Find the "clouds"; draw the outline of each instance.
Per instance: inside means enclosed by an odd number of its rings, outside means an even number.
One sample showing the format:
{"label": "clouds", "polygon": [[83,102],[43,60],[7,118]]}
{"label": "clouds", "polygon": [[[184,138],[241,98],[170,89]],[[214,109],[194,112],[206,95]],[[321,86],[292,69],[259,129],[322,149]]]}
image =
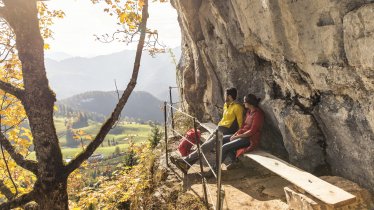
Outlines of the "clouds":
{"label": "clouds", "polygon": [[[51,28],[54,32],[54,40],[46,40],[51,46],[51,50],[46,53],[63,52],[74,56],[89,57],[117,52],[126,49],[135,49],[135,45],[126,46],[124,43],[113,42],[108,44],[101,43],[95,40],[94,34],[100,35],[113,32],[119,27],[116,23],[115,17],[111,17],[106,13],[104,13],[104,4],[93,5],[89,0],[55,0],[48,2],[49,7],[55,9],[61,9],[67,14],[64,19],[55,21],[55,25]],[[154,3],[151,1],[149,9],[150,16],[148,22],[149,28],[158,30],[161,42],[170,47],[175,47],[180,45],[181,40],[180,29],[177,20],[177,15],[175,9],[168,3]]]}

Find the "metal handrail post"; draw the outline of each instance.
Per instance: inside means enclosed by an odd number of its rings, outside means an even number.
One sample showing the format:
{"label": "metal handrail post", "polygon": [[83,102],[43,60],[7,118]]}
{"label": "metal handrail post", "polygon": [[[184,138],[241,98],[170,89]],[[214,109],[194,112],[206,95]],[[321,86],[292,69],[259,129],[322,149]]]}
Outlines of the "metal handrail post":
{"label": "metal handrail post", "polygon": [[173,106],[172,95],[172,88],[170,85],[169,89],[169,93],[170,107],[171,105],[170,109],[171,113],[172,127],[173,131],[175,129],[174,122],[174,115],[172,107]]}
{"label": "metal handrail post", "polygon": [[222,162],[222,144],[223,136],[221,132],[219,131],[217,131],[216,135],[218,148],[216,151],[216,156],[219,158],[215,161],[217,162],[216,168],[217,166],[217,200],[216,207],[217,205],[217,210],[222,210],[223,206],[223,200],[224,193],[221,188],[222,188],[221,185],[222,180],[221,178],[222,172],[221,168]]}
{"label": "metal handrail post", "polygon": [[202,179],[202,183],[204,195],[205,204],[207,208],[208,210],[209,208],[208,202],[207,191],[205,181],[204,173],[203,168],[201,155],[200,140],[197,135],[198,135],[197,133],[196,118],[193,118],[193,122],[195,135],[195,141],[197,145],[199,161],[201,173]]}
{"label": "metal handrail post", "polygon": [[167,167],[169,167],[168,158],[168,141],[167,126],[167,103],[165,100],[164,105],[164,119],[165,133],[164,131],[165,135],[165,147],[166,159],[166,163]]}

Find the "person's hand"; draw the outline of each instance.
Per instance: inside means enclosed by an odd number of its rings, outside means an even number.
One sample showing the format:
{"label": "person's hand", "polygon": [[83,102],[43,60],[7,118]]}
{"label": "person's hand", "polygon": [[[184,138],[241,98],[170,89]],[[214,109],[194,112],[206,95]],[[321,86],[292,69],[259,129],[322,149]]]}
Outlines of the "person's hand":
{"label": "person's hand", "polygon": [[238,138],[237,137],[236,135],[232,135],[230,138],[230,141],[232,141]]}

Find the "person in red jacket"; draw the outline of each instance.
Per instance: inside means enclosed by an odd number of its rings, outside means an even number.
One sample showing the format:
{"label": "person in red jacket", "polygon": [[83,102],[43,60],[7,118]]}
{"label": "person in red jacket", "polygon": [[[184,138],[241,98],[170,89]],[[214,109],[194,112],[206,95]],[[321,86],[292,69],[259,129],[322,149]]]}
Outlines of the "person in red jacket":
{"label": "person in red jacket", "polygon": [[231,135],[226,135],[223,137],[222,156],[222,163],[229,155],[232,161],[237,159],[240,155],[248,151],[252,151],[259,145],[261,132],[261,128],[263,127],[264,119],[264,114],[262,110],[258,106],[261,99],[252,94],[248,94],[244,99],[244,105],[247,111],[244,123],[241,127],[235,134]]}

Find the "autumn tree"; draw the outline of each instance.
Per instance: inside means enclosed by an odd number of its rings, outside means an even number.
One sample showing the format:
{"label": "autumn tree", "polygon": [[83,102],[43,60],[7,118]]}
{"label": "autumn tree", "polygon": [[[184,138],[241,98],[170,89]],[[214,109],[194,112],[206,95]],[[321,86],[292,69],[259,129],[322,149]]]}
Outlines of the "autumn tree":
{"label": "autumn tree", "polygon": [[[146,28],[148,13],[148,0],[126,1],[124,8],[116,7],[115,13],[119,18],[120,23],[127,25],[125,33],[131,34],[131,41],[135,36],[139,39],[131,78],[111,115],[104,123],[96,136],[77,157],[65,165],[63,161],[59,141],[53,121],[54,104],[56,100],[55,93],[49,88],[49,84],[46,74],[44,62],[44,49],[49,47],[44,42],[42,33],[51,33],[40,24],[41,18],[37,0],[0,0],[0,18],[6,25],[9,32],[15,38],[13,43],[4,43],[14,46],[14,51],[20,63],[20,71],[22,75],[22,85],[16,85],[9,81],[0,80],[0,89],[15,98],[21,103],[27,117],[32,136],[34,149],[36,156],[36,161],[26,159],[23,153],[17,149],[17,142],[12,141],[11,136],[0,133],[0,141],[2,146],[17,165],[34,174],[36,180],[31,191],[11,198],[7,202],[0,204],[0,209],[8,209],[21,206],[31,201],[35,201],[39,205],[39,209],[68,209],[67,179],[71,173],[93,154],[103,141],[105,137],[118,119],[120,114],[136,84],[146,33],[152,34]],[[122,1],[116,0],[115,5],[119,5]],[[135,2],[127,6],[127,2]],[[109,4],[111,0],[105,0]],[[48,25],[49,18],[46,22]]]}
{"label": "autumn tree", "polygon": [[[2,136],[6,136],[13,145],[15,151],[26,158],[30,153],[32,146],[32,136],[30,131],[27,126],[27,116],[20,100],[16,97],[10,94],[5,90],[0,90],[0,131]],[[4,148],[9,147],[7,142],[0,141],[1,156],[0,161],[0,200],[3,201],[7,199],[11,200],[19,195],[30,191],[36,178],[32,173],[17,166],[16,162]],[[17,88],[23,88],[22,78],[21,63],[17,55],[15,47],[15,36],[8,23],[4,20],[0,18],[0,80],[4,82],[12,85]],[[51,32],[48,27],[53,23],[53,19],[63,17],[63,12],[55,10],[47,11],[45,4],[38,4],[39,22],[41,34],[43,38],[47,38],[51,37]],[[49,45],[45,44],[45,47]]]}

